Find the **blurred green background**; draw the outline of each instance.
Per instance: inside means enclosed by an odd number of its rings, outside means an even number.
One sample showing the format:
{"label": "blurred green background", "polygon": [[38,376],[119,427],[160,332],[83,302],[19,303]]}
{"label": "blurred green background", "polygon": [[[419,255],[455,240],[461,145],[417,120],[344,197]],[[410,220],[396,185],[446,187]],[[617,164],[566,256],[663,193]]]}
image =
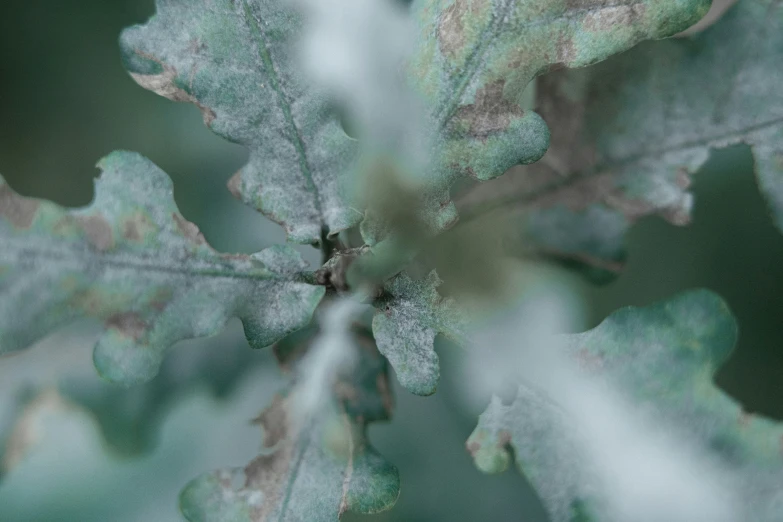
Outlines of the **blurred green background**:
{"label": "blurred green background", "polygon": [[[85,205],[91,200],[97,160],[116,148],[137,151],[152,159],[175,179],[175,197],[184,215],[197,224],[218,250],[252,252],[284,239],[281,229],[234,200],[223,185],[244,162],[245,151],[209,133],[195,108],[173,103],[137,87],[121,68],[116,40],[122,27],[144,21],[153,11],[153,0],[4,0],[0,4],[0,171],[13,188],[24,195],[47,198],[65,205]],[[555,275],[585,299],[585,327],[593,326],[618,307],[648,304],[688,288],[707,287],[725,297],[738,319],[741,332],[737,351],[718,376],[718,383],[751,410],[783,420],[783,235],[773,228],[755,184],[748,149],[740,146],[716,152],[696,178],[694,224],[680,229],[655,218],[641,220],[628,237],[629,261],[626,272],[613,283],[598,288],[566,272]],[[55,424],[55,428],[38,427],[41,442],[29,458],[0,482],[0,522],[66,522],[177,521],[176,494],[184,483],[199,473],[219,466],[244,464],[260,446],[260,433],[246,422],[260,411],[282,381],[267,353],[258,353],[254,368],[221,403],[200,386],[171,405],[153,452],[132,461],[105,446],[92,419],[73,415]],[[459,399],[458,357],[443,351],[444,381],[436,397],[419,399],[396,387],[398,402],[395,421],[369,430],[377,448],[400,468],[403,490],[397,509],[374,520],[416,522],[493,520],[537,522],[545,519],[537,500],[514,470],[499,476],[484,476],[474,469],[463,443],[475,425],[475,413]],[[91,325],[83,325],[21,355],[0,359],[0,401],[9,402],[19,387],[54,384],[67,369],[91,380],[88,341]],[[193,349],[244,345],[236,323],[228,332]],[[52,350],[81,356],[51,358]],[[302,248],[312,261],[318,260],[315,250]]]}

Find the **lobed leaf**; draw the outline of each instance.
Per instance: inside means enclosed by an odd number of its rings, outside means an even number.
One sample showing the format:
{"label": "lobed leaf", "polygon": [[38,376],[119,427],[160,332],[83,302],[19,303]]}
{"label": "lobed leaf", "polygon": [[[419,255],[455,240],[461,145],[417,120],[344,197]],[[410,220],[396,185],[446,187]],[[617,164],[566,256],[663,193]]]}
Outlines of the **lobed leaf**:
{"label": "lobed leaf", "polygon": [[435,337],[440,333],[457,342],[464,341],[465,318],[453,300],[441,297],[436,290],[442,282],[433,270],[425,280],[413,280],[404,271],[385,283],[383,296],[373,303],[377,310],[372,322],[373,333],[379,350],[389,361],[394,369],[401,384],[411,392],[420,395],[432,395],[436,390],[440,375],[439,360],[434,348]]}
{"label": "lobed leaf", "polygon": [[538,88],[538,107],[545,120],[555,129],[551,148],[541,162],[475,191],[464,199],[465,212],[475,217],[493,208],[510,214],[512,242],[533,244],[533,250],[556,258],[578,262],[602,277],[621,271],[624,258],[623,235],[638,218],[656,214],[676,225],[689,223],[693,197],[688,191],[690,176],[707,160],[710,150],[738,143],[750,144],[760,187],[768,200],[775,224],[783,230],[783,107],[779,86],[783,80],[783,71],[777,65],[783,52],[783,7],[775,0],[743,0],[730,9],[714,26],[691,38],[645,44],[584,71],[561,71],[541,78]]}
{"label": "lobed leaf", "polygon": [[171,179],[148,160],[134,153],[116,152],[99,163],[103,173],[96,183],[96,198],[89,207],[69,210],[51,203],[18,196],[0,179],[0,293],[0,352],[20,350],[68,322],[86,316],[104,321],[107,330],[95,346],[94,361],[99,373],[109,380],[129,384],[150,380],[157,372],[165,350],[179,340],[216,334],[233,315],[242,320],[247,338],[253,347],[265,347],[308,323],[325,290],[306,282],[301,272],[306,265],[295,251],[286,247],[274,247],[250,256],[219,254],[208,245],[196,226],[181,217],[174,202]]}
{"label": "lobed leaf", "polygon": [[671,36],[693,24],[707,12],[710,0],[632,0],[608,3],[602,0],[541,0],[527,1],[503,0],[426,0],[413,5],[418,27],[414,56],[409,67],[410,81],[426,101],[428,119],[434,139],[435,168],[432,174],[433,200],[440,205],[432,207],[433,222],[451,224],[456,218],[456,210],[449,198],[449,186],[456,178],[467,176],[480,180],[495,178],[514,165],[535,162],[545,153],[549,140],[547,128],[538,115],[524,109],[523,92],[536,76],[555,68],[586,66],[632,47],[642,40]]}
{"label": "lobed leaf", "polygon": [[[182,512],[190,522],[335,522],[347,511],[371,514],[388,509],[395,503],[399,493],[399,477],[396,469],[382,458],[368,443],[366,433],[367,423],[389,419],[391,414],[392,402],[388,383],[386,362],[370,341],[361,346],[357,365],[349,375],[342,375],[334,387],[334,394],[328,406],[303,422],[292,410],[293,396],[288,393],[279,394],[257,420],[264,430],[264,452],[244,468],[222,470],[206,474],[192,481],[181,494],[180,505]],[[291,365],[300,354],[301,342],[285,343],[276,350],[284,367]]]}
{"label": "lobed leaf", "polygon": [[[643,412],[670,434],[680,434],[683,447],[694,446],[718,469],[727,470],[731,476],[729,487],[736,492],[742,521],[773,522],[783,518],[783,425],[746,412],[712,382],[716,370],[729,356],[736,339],[737,326],[725,303],[714,294],[704,290],[689,292],[666,302],[643,308],[627,308],[616,312],[596,328],[586,333],[563,336],[565,352],[582,363],[583,369],[630,400],[635,410]],[[496,397],[479,419],[479,425],[468,440],[468,446],[478,467],[487,472],[503,471],[512,458],[508,446],[513,447],[517,464],[537,490],[554,522],[579,521],[611,522],[615,520],[606,508],[605,499],[615,491],[603,491],[594,462],[586,455],[573,419],[545,394],[534,388],[521,386],[515,400],[506,406]],[[638,441],[622,440],[631,446]]]}
{"label": "lobed leaf", "polygon": [[249,162],[230,180],[229,187],[237,197],[285,227],[289,240],[299,243],[319,244],[323,234],[332,235],[359,223],[363,214],[351,207],[347,183],[357,149],[355,140],[348,137],[323,94],[312,89],[294,63],[292,39],[299,32],[301,20],[290,3],[278,0],[202,0],[186,2],[179,0],[158,0],[156,14],[144,25],[132,27],[123,32],[121,43],[125,67],[140,85],[169,99],[193,103],[202,111],[206,125],[222,137],[247,147],[250,152]]}

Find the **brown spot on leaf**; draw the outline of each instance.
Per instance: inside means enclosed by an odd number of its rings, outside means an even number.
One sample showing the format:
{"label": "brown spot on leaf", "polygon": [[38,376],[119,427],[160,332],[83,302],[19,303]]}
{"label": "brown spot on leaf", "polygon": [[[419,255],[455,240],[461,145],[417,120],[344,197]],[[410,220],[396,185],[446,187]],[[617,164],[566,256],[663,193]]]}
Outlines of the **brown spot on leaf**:
{"label": "brown spot on leaf", "polygon": [[297,440],[297,434],[291,432],[286,410],[288,406],[285,397],[277,395],[270,406],[255,420],[264,429],[264,448],[274,448],[273,453],[257,456],[245,469],[245,488],[260,491],[263,495],[263,500],[256,508],[253,514],[253,520],[267,520],[279,502],[292,462],[294,452],[293,450]]}
{"label": "brown spot on leaf", "polygon": [[739,414],[738,419],[738,423],[741,427],[745,428],[749,426],[753,418],[753,414],[743,410]]}
{"label": "brown spot on leaf", "polygon": [[147,330],[148,326],[146,322],[142,319],[140,315],[134,312],[126,312],[113,315],[106,322],[106,326],[112,329],[116,330],[124,336],[137,340],[143,337]]}
{"label": "brown spot on leaf", "polygon": [[691,187],[692,181],[688,169],[684,167],[680,167],[677,171],[675,179],[675,182],[680,189],[686,190]]}
{"label": "brown spot on leaf", "polygon": [[142,212],[137,212],[123,219],[121,228],[123,238],[129,241],[136,242],[142,242],[152,233],[157,232],[158,228],[148,215]]}
{"label": "brown spot on leaf", "polygon": [[453,56],[461,49],[465,42],[464,27],[462,20],[462,16],[467,10],[468,1],[464,0],[456,0],[453,4],[443,11],[438,28],[438,39],[441,51],[448,56]]}
{"label": "brown spot on leaf", "polygon": [[141,240],[141,236],[136,222],[132,220],[127,220],[123,225],[123,237],[128,240],[137,242]]}
{"label": "brown spot on leaf", "polygon": [[32,199],[23,197],[17,194],[6,184],[0,184],[0,215],[12,223],[15,227],[25,229],[31,226],[40,205],[39,201]]}
{"label": "brown spot on leaf", "polygon": [[664,208],[658,212],[660,216],[670,223],[677,226],[684,226],[690,224],[691,220],[690,209],[687,207],[673,205],[669,207]]}
{"label": "brown spot on leaf", "polygon": [[498,434],[498,440],[497,444],[498,448],[504,449],[508,446],[512,439],[511,433],[506,430],[501,430]]}
{"label": "brown spot on leaf", "polygon": [[389,384],[388,375],[385,373],[379,373],[376,379],[376,386],[380,396],[381,396],[382,402],[384,409],[387,414],[387,418],[391,418],[394,407],[394,399]]}
{"label": "brown spot on leaf", "polygon": [[110,249],[114,243],[114,239],[112,227],[106,219],[99,215],[93,215],[91,216],[81,216],[77,217],[79,225],[87,237],[90,244],[96,249],[100,251],[104,251]]}
{"label": "brown spot on leaf", "polygon": [[137,53],[144,58],[158,63],[163,69],[163,73],[152,75],[146,75],[131,73],[131,77],[142,87],[168,99],[177,102],[187,102],[196,105],[202,113],[204,123],[209,127],[216,118],[216,115],[213,110],[203,104],[188,92],[176,85],[177,72],[175,68],[165,63],[151,55],[137,51]]}
{"label": "brown spot on leaf", "polygon": [[481,449],[481,445],[477,442],[473,441],[466,444],[466,448],[468,452],[469,452],[471,456],[475,457],[477,452]]}
{"label": "brown spot on leaf", "polygon": [[555,61],[547,68],[551,71],[555,71],[563,68],[574,60],[577,55],[576,49],[571,35],[564,33],[558,37],[557,50],[557,55]]}
{"label": "brown spot on leaf", "polygon": [[359,392],[354,386],[344,381],[337,381],[334,386],[334,393],[336,398],[341,401],[349,403],[354,406],[358,406],[359,396]]}
{"label": "brown spot on leaf", "polygon": [[244,488],[259,491],[263,494],[261,503],[256,506],[252,516],[252,520],[266,521],[278,505],[286,482],[287,475],[291,466],[291,461],[293,454],[293,449],[290,443],[270,454],[257,456],[244,470],[245,480]]}
{"label": "brown spot on leaf", "polygon": [[584,19],[583,25],[585,29],[596,32],[612,30],[620,26],[634,26],[645,13],[645,5],[640,3],[629,5],[609,6],[589,11]]}
{"label": "brown spot on leaf", "polygon": [[600,355],[594,354],[584,347],[578,350],[576,354],[576,358],[580,367],[581,368],[588,371],[593,371],[600,370],[603,365],[603,359]]}
{"label": "brown spot on leaf", "polygon": [[288,436],[289,424],[286,408],[286,400],[278,394],[273,400],[271,405],[258,416],[253,422],[261,426],[264,432],[263,446],[267,448],[272,448],[282,441]]}
{"label": "brown spot on leaf", "polygon": [[492,134],[506,130],[510,125],[512,117],[522,116],[525,112],[515,103],[504,98],[503,93],[506,80],[499,80],[488,84],[476,92],[474,104],[460,107],[456,113],[452,124],[461,127],[467,125],[469,137],[484,138]]}
{"label": "brown spot on leaf", "polygon": [[19,416],[13,424],[5,444],[4,452],[0,460],[0,472],[9,472],[19,465],[42,440],[45,435],[45,419],[53,414],[72,413],[78,410],[75,406],[63,397],[56,389],[47,388],[39,393],[21,409]]}
{"label": "brown spot on leaf", "polygon": [[235,173],[229,180],[227,184],[228,189],[233,196],[238,200],[242,200],[241,189],[241,177],[242,173],[241,170]]}
{"label": "brown spot on leaf", "polygon": [[156,290],[150,302],[150,306],[155,310],[159,312],[163,311],[171,300],[173,296],[173,292],[170,288],[164,287]]}
{"label": "brown spot on leaf", "polygon": [[440,18],[437,30],[438,43],[441,51],[445,56],[452,58],[459,54],[470,41],[471,34],[466,29],[465,21],[470,20],[474,25],[482,13],[488,12],[489,7],[487,0],[455,0],[453,4],[444,10]]}
{"label": "brown spot on leaf", "polygon": [[176,223],[179,230],[186,238],[199,245],[205,244],[206,242],[205,238],[196,225],[188,221],[178,213],[172,213],[172,217]]}

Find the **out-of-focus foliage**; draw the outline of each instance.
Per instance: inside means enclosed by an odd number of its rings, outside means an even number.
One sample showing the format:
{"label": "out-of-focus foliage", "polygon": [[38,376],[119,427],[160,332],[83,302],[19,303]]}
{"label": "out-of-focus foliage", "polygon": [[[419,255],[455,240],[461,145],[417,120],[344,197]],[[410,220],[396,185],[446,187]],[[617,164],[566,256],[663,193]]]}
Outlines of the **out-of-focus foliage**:
{"label": "out-of-focus foliage", "polygon": [[[196,391],[205,390],[217,398],[228,400],[233,399],[233,393],[244,380],[261,366],[273,362],[261,351],[251,350],[236,324],[218,338],[192,340],[184,346],[176,345],[164,359],[157,375],[151,381],[126,388],[84,375],[71,375],[65,367],[61,369],[62,377],[57,386],[58,392],[68,400],[81,406],[93,414],[111,450],[122,455],[137,455],[153,451],[159,441],[160,427],[171,409]],[[47,350],[49,346],[40,346],[38,350]],[[70,354],[73,359],[81,354]]]}
{"label": "out-of-focus foliage", "polygon": [[21,349],[66,323],[82,317],[94,317],[104,321],[107,331],[96,345],[94,360],[100,374],[110,380],[128,384],[147,381],[157,373],[165,349],[178,340],[213,335],[221,330],[232,315],[242,318],[248,338],[255,347],[263,347],[308,324],[325,290],[305,282],[301,273],[306,264],[290,248],[274,247],[251,256],[218,254],[208,245],[196,226],[182,218],[173,201],[171,180],[148,160],[131,153],[116,153],[101,161],[102,175],[96,183],[96,199],[89,207],[70,211],[53,204],[18,196],[5,184],[0,185],[0,238],[4,244],[0,257],[0,351],[5,352]]}
{"label": "out-of-focus foliage", "polygon": [[[629,308],[616,312],[592,331],[565,337],[557,347],[580,364],[582,370],[612,393],[626,400],[651,428],[673,439],[669,452],[690,448],[727,476],[725,485],[738,502],[734,513],[719,512],[717,520],[739,520],[776,521],[783,517],[783,425],[746,412],[712,383],[716,370],[729,356],[736,340],[737,326],[725,303],[708,291],[694,291],[643,309]],[[612,467],[588,450],[583,427],[571,417],[571,413],[536,388],[522,386],[512,404],[505,405],[495,397],[468,441],[468,447],[480,469],[494,473],[505,469],[511,459],[508,446],[513,447],[517,464],[539,492],[554,522],[585,521],[621,521],[611,498],[624,493],[608,489],[601,467]],[[599,444],[643,448],[643,440],[613,440],[610,435],[627,433],[622,426],[607,426],[598,429],[605,437]],[[659,479],[641,465],[635,478],[640,496]],[[586,414],[598,425],[608,421],[600,407]],[[647,509],[653,513],[669,513],[666,507],[650,505]],[[720,479],[708,475],[689,478],[708,482]],[[683,498],[671,498],[675,510]],[[698,499],[718,503],[726,499]],[[651,497],[652,503],[664,500]]]}
{"label": "out-of-focus foliage", "polygon": [[[263,453],[243,468],[222,470],[207,474],[192,481],[181,494],[181,507],[184,514],[191,522],[224,521],[240,522],[289,521],[336,521],[344,512],[374,513],[388,509],[395,503],[399,494],[399,477],[396,469],[382,458],[369,444],[366,438],[366,427],[368,423],[390,419],[393,403],[388,382],[386,360],[380,355],[370,338],[359,347],[358,360],[353,368],[339,377],[334,386],[334,396],[321,401],[321,408],[309,416],[297,411],[297,386],[276,396],[272,403],[256,420],[264,432]],[[294,342],[283,343],[275,351],[284,367],[295,367],[304,350],[303,340],[299,338]]]}
{"label": "out-of-focus foliage", "polygon": [[[185,351],[211,349],[222,344],[239,343],[244,353],[250,353],[258,357],[258,364],[233,381],[235,392],[228,400],[216,401],[199,382],[185,389],[159,413],[154,449],[148,455],[131,457],[118,454],[105,444],[101,430],[93,417],[67,396],[59,395],[50,388],[42,395],[35,412],[25,418],[25,454],[0,481],[0,520],[11,522],[35,521],[124,522],[151,520],[158,522],[181,522],[182,516],[177,508],[176,498],[183,485],[194,476],[226,463],[250,459],[257,449],[258,429],[247,421],[258,412],[258,400],[268,400],[283,381],[276,371],[271,351],[250,351],[243,340],[240,326],[235,322],[228,332],[215,338],[216,344],[193,341],[182,347]],[[100,386],[88,358],[83,358],[85,335],[75,332],[50,340],[71,354],[69,359],[57,358],[61,371],[68,374],[68,380]],[[46,368],[45,360],[52,360],[50,346],[42,345],[16,356],[5,365],[18,373],[10,376],[3,370],[4,382],[13,381],[19,373],[36,370],[35,377],[40,377]],[[126,404],[139,395],[134,389],[124,400]],[[101,423],[112,420],[109,412],[104,412]],[[41,496],[39,488],[46,488],[47,494]],[[119,400],[116,407],[121,410],[123,401]],[[233,444],[218,444],[230,439]]]}
{"label": "out-of-focus foliage", "polygon": [[[353,171],[354,142],[347,138],[326,98],[306,86],[288,48],[300,27],[294,11],[265,1],[203,2],[202,9],[174,0],[158,0],[158,14],[145,25],[128,30],[123,41],[124,60],[139,84],[168,98],[197,104],[208,126],[221,135],[250,148],[250,161],[229,186],[239,197],[284,225],[291,241],[325,245],[324,254],[338,260],[348,234],[334,235],[358,223],[364,210],[344,184],[362,170]],[[662,37],[684,28],[705,10],[704,1],[652,1],[615,5],[545,2],[421,2],[413,7],[418,30],[411,67],[405,69],[412,87],[425,101],[423,106],[433,140],[426,145],[434,160],[404,207],[405,223],[421,228],[420,239],[453,223],[456,213],[448,192],[452,183],[465,175],[486,179],[500,175],[510,164],[532,161],[543,153],[548,135],[538,116],[524,109],[523,92],[531,78],[559,65],[578,66],[600,60],[645,38]],[[291,422],[291,392],[280,395],[261,418],[266,448],[248,467],[204,475],[191,484],[182,497],[184,511],[190,519],[207,521],[284,519],[335,520],[348,509],[370,513],[389,507],[397,499],[397,472],[366,445],[366,423],[389,417],[385,362],[372,345],[349,375],[341,375],[324,411],[304,426]],[[437,295],[436,276],[418,281],[392,271],[385,274],[373,293],[379,349],[390,359],[403,383],[418,394],[433,392],[440,371],[434,349],[436,334],[463,338],[462,318],[453,302]],[[84,387],[61,386],[61,391],[94,409],[111,442],[133,445],[155,433],[140,427],[159,417],[157,406],[199,386],[197,375],[212,359],[181,353],[182,369],[175,360],[144,393],[127,396]],[[324,292],[312,283],[328,287],[329,297],[348,289],[340,263],[327,263],[329,278],[302,274],[303,266],[288,250],[275,249],[251,256],[225,256],[204,245],[214,263],[250,263],[259,256],[286,258],[286,282],[311,289],[308,309],[295,324],[302,327]],[[401,519],[435,521],[441,505],[460,502],[436,502],[431,479],[418,503],[427,508],[404,508]],[[199,310],[221,324],[231,315],[244,315],[206,306]],[[26,409],[16,433],[28,433],[38,407]],[[25,215],[25,205],[9,190],[9,215]],[[379,228],[362,227],[370,244],[390,230],[385,222]],[[251,284],[234,287],[241,299],[262,299]],[[242,357],[222,369],[229,378],[241,379]],[[186,294],[184,321],[192,321],[199,301]],[[478,507],[463,503],[448,519],[459,519]],[[253,312],[265,307],[274,311],[285,299],[254,303]],[[203,241],[195,228],[181,218],[195,247]],[[121,310],[99,305],[113,316],[146,304],[143,299]],[[419,459],[425,462],[442,444],[426,446]],[[167,201],[175,224],[180,222],[169,192]],[[506,511],[509,520],[519,519],[519,510]],[[221,379],[212,374],[205,382],[212,386]],[[220,295],[220,289],[210,285],[205,293]],[[249,332],[249,339],[263,345],[256,333]],[[597,268],[614,268],[614,258]],[[132,286],[143,292],[149,280]],[[585,514],[591,499],[577,506]],[[83,229],[83,243],[94,239]],[[286,341],[301,343],[302,337],[295,335]],[[122,408],[123,397],[136,405]],[[592,239],[579,248],[594,248]],[[285,327],[275,339],[294,329]],[[411,250],[398,258],[409,261]],[[275,263],[266,258],[265,271]],[[23,458],[16,470],[26,470]],[[212,326],[199,333],[216,333]],[[605,227],[604,220],[589,227]]]}
{"label": "out-of-focus foliage", "polygon": [[[707,12],[709,2],[701,0],[674,2],[663,0],[606,3],[599,1],[574,2],[541,0],[522,2],[506,0],[430,0],[413,3],[413,15],[417,21],[417,38],[409,69],[411,82],[424,97],[435,148],[432,154],[434,167],[428,182],[437,196],[431,199],[440,203],[439,214],[448,213],[456,219],[456,210],[450,202],[448,188],[458,176],[467,176],[481,180],[495,178],[514,165],[539,160],[549,142],[545,127],[538,116],[523,107],[523,92],[534,77],[556,67],[578,67],[594,63],[627,49],[642,40],[667,37],[692,25]],[[450,223],[443,217],[439,217],[438,223]]]}
{"label": "out-of-focus foliage", "polygon": [[752,147],[758,180],[778,227],[783,229],[783,130],[783,110],[778,87],[783,81],[783,72],[776,65],[783,51],[783,8],[775,1],[753,0],[737,3],[713,26],[692,37],[645,44],[588,69],[556,72],[539,79],[537,108],[553,130],[552,146],[542,161],[475,190],[462,200],[472,217],[492,208],[503,214],[502,219],[515,221],[516,226],[509,226],[512,243],[523,243],[525,250],[582,264],[600,277],[619,273],[625,258],[623,243],[625,233],[639,218],[655,214],[678,226],[689,223],[694,199],[689,191],[691,177],[708,158],[710,150],[742,142]]}

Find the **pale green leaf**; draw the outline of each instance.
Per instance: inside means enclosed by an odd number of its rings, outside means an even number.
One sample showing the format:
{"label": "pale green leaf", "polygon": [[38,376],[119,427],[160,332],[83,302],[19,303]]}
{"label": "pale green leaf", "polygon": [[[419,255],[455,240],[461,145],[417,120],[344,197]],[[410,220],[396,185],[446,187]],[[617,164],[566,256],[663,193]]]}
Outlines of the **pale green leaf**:
{"label": "pale green leaf", "polygon": [[539,159],[548,146],[548,131],[538,115],[525,109],[523,93],[533,78],[553,68],[586,66],[628,49],[642,40],[668,37],[694,23],[709,9],[709,0],[628,0],[619,2],[547,0],[520,1],[512,0],[427,0],[413,4],[413,14],[418,23],[414,54],[409,69],[411,83],[426,101],[428,122],[435,140],[433,186],[436,195],[429,198],[440,204],[432,208],[434,223],[453,223],[457,212],[449,199],[448,188],[455,179],[467,176],[480,180],[495,178],[514,165],[530,163]]}
{"label": "pale green leaf", "polygon": [[[263,453],[244,468],[227,469],[205,474],[191,482],[181,494],[180,504],[183,513],[190,522],[335,522],[347,511],[370,514],[389,509],[396,501],[399,494],[399,477],[396,469],[382,458],[368,443],[366,433],[367,423],[386,420],[390,417],[393,403],[388,382],[386,362],[368,338],[360,348],[358,364],[348,375],[342,375],[334,387],[335,393],[325,408],[303,422],[292,412],[292,395],[285,393],[279,394],[257,420],[264,430]],[[303,334],[276,346],[276,352],[285,368],[301,356]]]}
{"label": "pale green leaf", "polygon": [[174,202],[171,179],[147,159],[133,153],[119,152],[106,157],[99,165],[104,173],[97,179],[95,200],[87,207],[70,210],[48,202],[25,198],[14,193],[6,184],[0,183],[0,343],[0,353],[22,349],[66,323],[85,316],[103,321],[107,329],[96,345],[93,359],[100,374],[110,380],[129,384],[148,380],[156,374],[165,350],[179,340],[217,334],[234,315],[242,319],[247,337],[253,347],[264,347],[307,324],[325,289],[307,283],[302,273],[306,265],[295,251],[286,247],[273,247],[251,256],[220,254],[210,248],[196,226],[181,217]]}
{"label": "pale green leaf", "polygon": [[737,3],[713,26],[695,37],[642,44],[635,49],[583,71],[562,71],[540,78],[538,88],[538,109],[553,130],[551,148],[540,162],[478,189],[464,199],[464,212],[476,217],[493,208],[508,215],[515,224],[512,240],[548,256],[581,263],[607,274],[622,270],[624,234],[638,218],[656,214],[677,226],[688,223],[693,201],[689,191],[690,177],[708,158],[710,149],[741,143],[750,144],[760,187],[768,200],[775,224],[783,230],[783,97],[779,86],[783,83],[783,6],[773,0],[744,0]]}
{"label": "pale green leaf", "polygon": [[[565,336],[563,349],[581,363],[584,370],[607,385],[621,392],[637,411],[643,412],[670,433],[679,434],[683,446],[694,447],[719,469],[728,471],[730,479],[729,487],[739,503],[740,521],[775,522],[783,519],[783,425],[743,411],[740,405],[720,390],[713,382],[715,371],[729,356],[736,340],[737,326],[725,303],[714,294],[704,290],[689,292],[668,301],[644,308],[627,308],[616,312],[595,329],[585,333]],[[590,458],[584,452],[572,418],[545,394],[532,387],[522,386],[515,400],[506,406],[497,397],[480,418],[478,426],[469,439],[468,446],[478,466],[486,472],[503,471],[512,458],[508,446],[513,447],[517,464],[539,493],[554,522],[626,522],[609,517],[603,500],[614,491],[603,491]],[[623,441],[630,445],[637,441]]]}
{"label": "pale green leaf", "polygon": [[405,273],[399,274],[386,283],[383,295],[373,303],[378,310],[372,322],[372,327],[379,351],[391,362],[401,384],[414,394],[429,395],[436,391],[440,373],[438,357],[434,348],[435,337],[439,334],[457,342],[464,341],[465,329],[465,318],[454,300],[441,297],[436,288],[442,283],[434,271],[424,280],[413,280]]}
{"label": "pale green leaf", "polygon": [[350,168],[356,153],[356,142],[345,134],[338,118],[322,94],[313,90],[295,63],[293,43],[302,23],[291,2],[279,0],[157,0],[157,14],[144,25],[130,28],[123,33],[121,41],[124,65],[140,85],[172,100],[194,103],[202,111],[206,124],[220,136],[248,147],[250,160],[230,182],[230,188],[235,195],[285,227],[290,240],[299,243],[320,243],[323,233],[333,235],[358,223],[363,215],[351,207],[346,185]]}

